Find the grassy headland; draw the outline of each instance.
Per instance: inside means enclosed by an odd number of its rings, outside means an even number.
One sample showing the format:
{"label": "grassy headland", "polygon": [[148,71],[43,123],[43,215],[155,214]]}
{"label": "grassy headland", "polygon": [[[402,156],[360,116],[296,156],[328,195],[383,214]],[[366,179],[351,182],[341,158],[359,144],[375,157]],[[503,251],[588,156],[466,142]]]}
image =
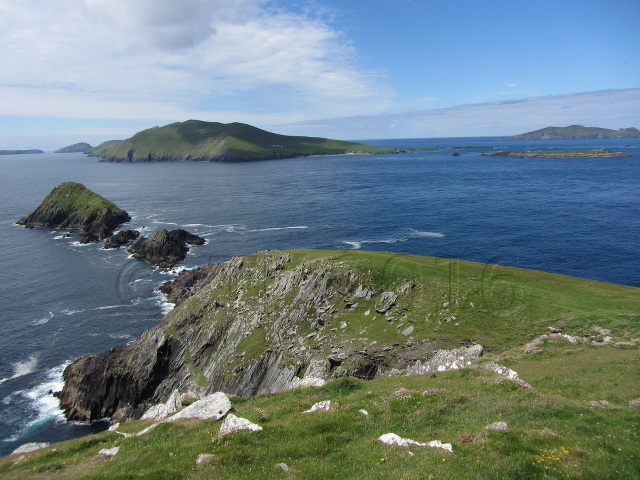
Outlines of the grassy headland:
{"label": "grassy headland", "polygon": [[[286,252],[265,252],[242,258],[249,275],[206,287],[171,311],[158,328],[170,331],[174,339],[193,335],[199,325],[214,323],[219,310],[229,323],[231,311],[245,305],[251,310],[261,308],[265,314],[255,332],[241,341],[242,354],[228,357],[236,371],[252,356],[275,346],[267,343],[268,324],[281,318],[279,312],[288,303],[294,303],[308,284],[295,285],[283,301],[269,302],[292,271],[307,271],[315,265],[323,269],[323,279],[341,271],[364,278],[378,292],[370,299],[360,298],[355,306],[333,296],[328,311],[333,313],[325,332],[325,343],[301,330],[305,351],[321,352],[334,346],[350,344],[375,356],[387,352],[391,369],[395,354],[422,342],[434,342],[443,349],[476,342],[489,348],[479,362],[494,361],[514,369],[531,388],[484,370],[461,370],[423,375],[385,374],[371,381],[340,377],[323,387],[231,399],[235,414],[262,425],[262,433],[237,432],[218,439],[219,422],[190,420],[163,424],[144,436],[125,438],[109,432],[57,444],[29,454],[0,459],[0,478],[95,479],[120,478],[305,478],[463,478],[486,479],[506,478],[640,479],[640,408],[640,289],[534,271],[435,258],[379,252],[298,250]],[[403,448],[384,446],[377,437],[390,432],[422,442],[436,439],[453,444],[453,454],[436,448]],[[387,314],[377,313],[381,292],[397,290],[408,283],[414,284]],[[321,399],[337,402],[336,411],[301,414]],[[141,431],[150,422],[134,421],[120,425],[119,431],[131,434]],[[292,257],[282,271],[272,270],[272,259],[285,253]],[[486,425],[500,420],[509,424],[506,432],[484,430]],[[109,459],[96,454],[99,449],[120,446],[119,454]],[[582,340],[572,343],[560,335],[548,336],[549,326]],[[215,455],[206,463],[196,465],[198,454]],[[409,338],[400,332],[407,324],[416,328]],[[206,383],[202,369],[193,364],[194,375]],[[286,473],[274,466],[283,462],[291,469]],[[198,361],[193,351],[188,362]],[[215,299],[210,310],[205,301]]]}
{"label": "grassy headland", "polygon": [[117,141],[102,144],[90,151],[90,155],[102,157],[103,161],[110,162],[183,161],[213,161],[236,162],[273,159],[315,155],[390,153],[394,151],[357,143],[316,137],[290,136],[276,134],[241,123],[226,124],[193,120],[140,131],[130,138],[121,142]]}

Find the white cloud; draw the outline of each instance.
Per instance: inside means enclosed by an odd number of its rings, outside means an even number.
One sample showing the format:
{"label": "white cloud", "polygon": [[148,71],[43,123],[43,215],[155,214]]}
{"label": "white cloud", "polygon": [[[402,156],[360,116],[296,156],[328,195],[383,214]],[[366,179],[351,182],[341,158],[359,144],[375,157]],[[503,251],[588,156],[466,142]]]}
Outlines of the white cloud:
{"label": "white cloud", "polygon": [[343,36],[320,18],[272,8],[267,0],[25,0],[0,0],[0,85],[1,89],[0,115],[49,116],[68,118],[107,118],[179,120],[187,116],[203,117],[226,111],[245,118],[278,117],[280,122],[352,113],[376,113],[384,110],[392,93],[378,73],[361,70],[354,49]]}
{"label": "white cloud", "polygon": [[615,129],[640,125],[640,88],[635,89],[609,90],[563,95],[525,98],[403,113],[337,118],[326,120],[308,121],[280,126],[279,131],[290,134],[312,134],[345,139],[345,131],[350,139],[433,137],[511,135],[550,126],[565,126],[577,124]]}

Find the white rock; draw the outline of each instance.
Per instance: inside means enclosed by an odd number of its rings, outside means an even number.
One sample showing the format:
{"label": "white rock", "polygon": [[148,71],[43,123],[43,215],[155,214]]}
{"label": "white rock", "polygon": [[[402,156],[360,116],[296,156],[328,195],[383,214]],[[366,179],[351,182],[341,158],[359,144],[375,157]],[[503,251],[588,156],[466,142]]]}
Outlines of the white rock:
{"label": "white rock", "polygon": [[409,326],[409,327],[402,331],[402,333],[404,336],[408,336],[412,334],[414,331],[414,326]]}
{"label": "white rock", "polygon": [[311,413],[317,411],[330,411],[330,410],[333,405],[332,401],[330,400],[326,400],[324,401],[318,402],[312,406],[309,410],[302,412],[305,413]]}
{"label": "white rock", "polygon": [[312,387],[320,387],[326,385],[326,380],[316,377],[306,377],[302,379],[298,378],[299,377],[294,377],[287,389],[301,388]]}
{"label": "white rock", "polygon": [[108,431],[112,432],[116,432],[120,425],[120,423],[114,423],[116,424],[112,424],[108,429]]}
{"label": "white rock", "polygon": [[361,410],[360,408],[359,413],[363,414],[366,418],[369,418],[369,414],[366,410],[362,409]]}
{"label": "white rock", "polygon": [[209,454],[199,454],[196,460],[196,464],[198,465],[212,460],[214,457],[215,459],[215,455]]}
{"label": "white rock", "polygon": [[22,445],[13,451],[12,454],[18,454],[29,453],[46,447],[50,445],[49,443],[40,443],[34,442],[32,443],[27,443]]}
{"label": "white rock", "polygon": [[218,436],[221,437],[232,432],[240,430],[248,430],[256,432],[263,431],[262,427],[258,425],[253,423],[246,419],[238,417],[232,414],[228,414],[222,424],[219,431]]}
{"label": "white rock", "polygon": [[389,433],[383,435],[379,437],[379,441],[388,445],[404,447],[405,448],[411,445],[422,447],[427,447],[440,448],[448,451],[453,453],[452,445],[449,443],[444,444],[438,440],[431,441],[426,443],[422,443],[409,439],[403,438],[393,433]]}
{"label": "white rock", "polygon": [[490,430],[507,431],[508,427],[506,423],[504,422],[496,422],[486,426],[485,429]]}
{"label": "white rock", "polygon": [[274,465],[275,468],[278,468],[284,471],[284,472],[288,472],[289,470],[289,466],[283,463],[279,463]]}
{"label": "white rock", "polygon": [[145,412],[141,418],[141,420],[149,420],[158,421],[162,420],[178,411],[182,407],[180,393],[175,389],[165,403],[155,405],[151,407]]}
{"label": "white rock", "polygon": [[193,403],[165,420],[169,422],[182,419],[196,418],[201,419],[211,419],[218,420],[224,417],[230,410],[232,406],[227,396],[222,392],[217,392]]}
{"label": "white rock", "polygon": [[99,455],[102,455],[107,457],[111,457],[115,456],[118,452],[120,447],[114,447],[110,449],[103,449],[98,452]]}

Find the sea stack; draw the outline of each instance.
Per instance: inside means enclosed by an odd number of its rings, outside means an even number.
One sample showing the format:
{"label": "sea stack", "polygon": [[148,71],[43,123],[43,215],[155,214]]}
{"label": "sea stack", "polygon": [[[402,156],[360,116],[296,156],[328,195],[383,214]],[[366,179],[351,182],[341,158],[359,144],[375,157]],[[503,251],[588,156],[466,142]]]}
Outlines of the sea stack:
{"label": "sea stack", "polygon": [[28,228],[39,227],[47,227],[71,229],[80,229],[81,243],[95,242],[109,237],[115,228],[131,219],[128,213],[118,207],[113,203],[88,189],[83,184],[72,182],[64,182],[52,190],[34,212],[19,219],[16,223]]}

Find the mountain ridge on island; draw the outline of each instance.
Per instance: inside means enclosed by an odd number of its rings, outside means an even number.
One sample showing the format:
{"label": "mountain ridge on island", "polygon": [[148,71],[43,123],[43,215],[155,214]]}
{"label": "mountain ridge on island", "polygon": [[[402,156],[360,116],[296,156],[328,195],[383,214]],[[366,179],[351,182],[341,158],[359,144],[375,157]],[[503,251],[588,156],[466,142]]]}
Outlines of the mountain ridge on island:
{"label": "mountain ridge on island", "polygon": [[242,123],[224,123],[190,120],[183,122],[177,122],[161,127],[155,127],[141,131],[126,140],[106,142],[88,151],[88,155],[100,157],[105,162],[199,161],[218,162],[239,162],[321,155],[393,153],[395,150],[376,147],[359,143],[316,137],[290,136],[273,133]]}
{"label": "mountain ridge on island", "polygon": [[572,125],[565,127],[558,127],[552,126],[525,133],[515,135],[501,138],[504,140],[544,140],[567,139],[599,139],[622,138],[640,138],[640,130],[634,127],[622,128],[618,130],[596,127],[587,127],[580,125]]}

